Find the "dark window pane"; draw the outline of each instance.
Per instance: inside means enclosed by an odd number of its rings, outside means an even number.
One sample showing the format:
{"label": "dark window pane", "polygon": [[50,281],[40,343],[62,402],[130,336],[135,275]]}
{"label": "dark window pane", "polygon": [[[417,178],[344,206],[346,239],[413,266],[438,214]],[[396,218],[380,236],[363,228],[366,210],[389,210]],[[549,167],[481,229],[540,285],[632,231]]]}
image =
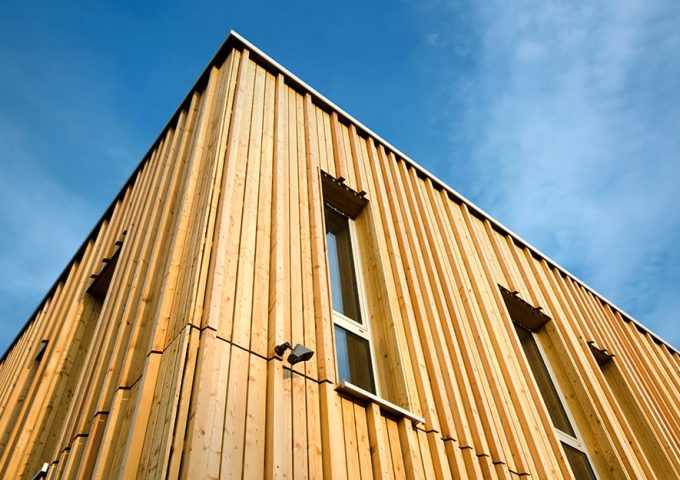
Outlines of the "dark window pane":
{"label": "dark window pane", "polygon": [[575,437],[575,433],[570,423],[566,412],[548,371],[532,333],[521,327],[515,324],[515,328],[535,379],[548,410],[554,425],[558,430]]}
{"label": "dark window pane", "polygon": [[578,480],[596,480],[595,476],[587,456],[582,452],[572,447],[565,443],[561,443],[575,479]]}
{"label": "dark window pane", "polygon": [[359,323],[362,322],[359,306],[358,295],[348,220],[344,217],[327,206],[325,210],[326,230],[326,236],[328,251],[328,259],[331,287],[332,305],[334,310]]}
{"label": "dark window pane", "polygon": [[343,304],[341,290],[340,268],[337,251],[337,240],[336,235],[331,232],[327,232],[326,236],[328,252],[328,258],[331,290],[332,308],[336,311],[343,312]]}
{"label": "dark window pane", "polygon": [[372,393],[376,393],[373,376],[369,344],[367,340],[335,324],[335,337],[338,368],[338,380],[344,380],[354,385]]}

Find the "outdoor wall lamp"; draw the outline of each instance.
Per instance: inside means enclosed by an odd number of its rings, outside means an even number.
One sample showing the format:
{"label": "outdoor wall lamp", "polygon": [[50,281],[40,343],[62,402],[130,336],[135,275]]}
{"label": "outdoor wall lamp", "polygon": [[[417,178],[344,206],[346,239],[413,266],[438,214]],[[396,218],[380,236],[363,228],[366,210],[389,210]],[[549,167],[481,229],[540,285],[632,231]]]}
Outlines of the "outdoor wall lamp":
{"label": "outdoor wall lamp", "polygon": [[293,348],[289,342],[286,342],[279,345],[275,346],[275,352],[277,356],[282,357],[286,350],[290,349],[291,351],[287,359],[290,364],[293,365],[300,362],[305,362],[312,358],[314,351],[301,344],[297,344]]}

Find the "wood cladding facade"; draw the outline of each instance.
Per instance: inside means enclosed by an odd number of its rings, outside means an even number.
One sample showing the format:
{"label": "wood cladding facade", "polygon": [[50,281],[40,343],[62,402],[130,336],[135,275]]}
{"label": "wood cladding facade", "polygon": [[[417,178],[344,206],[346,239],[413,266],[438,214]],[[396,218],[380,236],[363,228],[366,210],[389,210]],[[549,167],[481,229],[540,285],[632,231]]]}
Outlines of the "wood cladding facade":
{"label": "wood cladding facade", "polygon": [[[2,359],[0,367],[0,470],[3,478],[31,478],[48,462],[48,478],[571,478],[571,472],[515,332],[505,297],[509,291],[550,318],[537,333],[599,478],[680,478],[680,354],[464,201],[236,35],[232,34],[69,266]],[[322,170],[369,200],[355,221],[381,397],[413,414],[408,417],[372,401],[336,392],[337,381],[324,225]],[[310,361],[292,366],[274,357],[274,346],[285,341],[304,344],[316,352]]]}

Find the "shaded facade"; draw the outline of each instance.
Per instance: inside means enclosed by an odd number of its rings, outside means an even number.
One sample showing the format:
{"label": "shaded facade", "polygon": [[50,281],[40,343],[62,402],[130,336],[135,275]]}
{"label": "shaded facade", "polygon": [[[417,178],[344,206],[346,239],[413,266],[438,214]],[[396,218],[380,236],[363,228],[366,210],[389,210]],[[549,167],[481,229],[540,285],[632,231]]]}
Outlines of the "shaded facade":
{"label": "shaded facade", "polygon": [[[573,478],[671,478],[680,478],[680,357],[679,353],[233,32],[217,53],[141,163],[4,356],[0,365],[0,470],[5,478],[31,478],[43,469],[47,478]],[[303,345],[315,352],[311,359],[292,364],[274,352],[284,342]]]}

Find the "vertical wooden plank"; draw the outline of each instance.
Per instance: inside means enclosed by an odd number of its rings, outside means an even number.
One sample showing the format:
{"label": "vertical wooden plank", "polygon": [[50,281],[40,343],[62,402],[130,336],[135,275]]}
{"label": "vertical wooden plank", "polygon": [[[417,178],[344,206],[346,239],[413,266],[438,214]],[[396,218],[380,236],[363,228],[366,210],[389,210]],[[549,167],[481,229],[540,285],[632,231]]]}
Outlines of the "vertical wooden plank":
{"label": "vertical wooden plank", "polygon": [[307,415],[305,378],[301,375],[293,372],[291,376],[291,390],[292,412],[293,419],[292,424],[292,442],[293,456],[292,460],[293,464],[292,473],[293,478],[300,479],[304,479],[309,478],[308,457],[308,451],[309,445],[307,435]]}
{"label": "vertical wooden plank", "polygon": [[357,442],[357,448],[359,457],[360,473],[361,480],[372,479],[373,477],[372,463],[371,456],[371,449],[368,430],[366,411],[366,407],[358,404],[353,404]]}
{"label": "vertical wooden plank", "polygon": [[270,264],[272,225],[272,179],[274,136],[274,120],[276,81],[274,76],[266,74],[263,129],[262,136],[260,183],[260,197],[258,205],[257,239],[254,290],[252,328],[250,334],[250,349],[255,353],[264,357],[269,356],[268,345],[268,324],[270,276]]}
{"label": "vertical wooden plank", "polygon": [[387,435],[389,442],[389,446],[391,454],[392,464],[394,471],[394,475],[395,479],[403,479],[407,478],[404,463],[404,456],[401,449],[397,424],[395,421],[382,417],[382,421],[385,425]]}
{"label": "vertical wooden plank", "polygon": [[[307,143],[307,134],[305,122],[305,98],[296,94],[296,117],[297,123],[296,127],[297,133],[298,151],[305,154],[298,156],[299,210],[299,224],[301,271],[302,317],[303,321],[304,345],[316,352],[317,350],[314,304],[314,276],[312,267],[314,262],[311,249],[311,239],[310,204],[309,187],[307,175],[309,154],[306,149],[310,147]],[[304,363],[304,370],[307,377],[316,379],[318,372],[317,355],[314,355],[311,359]]]}
{"label": "vertical wooden plank", "polygon": [[455,458],[455,452],[450,452],[448,446],[448,442],[444,442],[440,433],[435,431],[427,431],[427,440],[430,450],[430,454],[435,470],[435,478],[448,479],[457,478],[451,474],[455,473],[458,464]]}
{"label": "vertical wooden plank", "polygon": [[220,478],[241,478],[243,467],[247,403],[249,382],[248,377],[250,364],[248,351],[232,346],[226,401],[226,406],[222,428],[223,432],[221,442]]}
{"label": "vertical wooden plank", "polygon": [[167,422],[172,421],[168,417],[172,416],[173,404],[175,399],[174,386],[178,371],[181,371],[181,359],[186,339],[184,335],[174,339],[164,351],[161,357],[157,383],[153,392],[153,397],[142,450],[140,458],[138,472],[147,477],[154,477],[159,470],[164,471],[162,466],[166,458],[165,453],[164,436],[168,429]]}
{"label": "vertical wooden plank", "polygon": [[26,399],[27,394],[34,377],[38,371],[39,365],[35,360],[35,352],[44,335],[44,317],[49,317],[51,312],[61,295],[63,288],[63,282],[56,287],[53,297],[42,308],[33,322],[33,327],[25,333],[27,339],[24,353],[19,364],[14,388],[8,392],[6,409],[0,417],[0,431],[2,435],[0,439],[0,449],[7,449],[11,438],[12,431]]}
{"label": "vertical wooden plank", "polygon": [[273,183],[272,198],[272,232],[271,241],[269,302],[270,306],[269,319],[269,332],[268,352],[271,356],[276,345],[289,340],[286,336],[286,327],[289,323],[290,307],[289,308],[290,297],[288,288],[289,268],[289,246],[288,221],[286,217],[286,209],[288,205],[288,192],[287,185],[288,181],[287,154],[287,123],[285,116],[287,109],[287,91],[282,76],[278,75],[276,82],[274,133]]}
{"label": "vertical wooden plank", "polygon": [[[63,430],[62,439],[69,441],[74,435],[83,434],[88,431],[91,414],[96,408],[93,402],[97,400],[97,395],[101,390],[101,384],[104,380],[104,369],[107,365],[106,361],[116,349],[115,344],[122,337],[117,334],[118,329],[111,331],[110,330],[118,319],[109,311],[115,307],[115,300],[121,293],[115,274],[111,286],[102,310],[92,341],[93,348],[89,351],[78,388],[79,394],[72,404],[69,415],[69,423]],[[118,224],[129,227],[130,217],[135,205],[129,198],[139,198],[138,193],[132,194],[140,188],[136,180],[133,185],[127,189],[121,205],[125,206],[123,215],[118,215]],[[193,124],[194,113],[198,108],[198,95],[193,95],[187,121],[189,125]],[[82,451],[74,451],[70,456],[73,461],[79,461]],[[123,266],[129,248],[121,253],[120,261]],[[103,340],[111,337],[117,338],[115,342]],[[184,117],[180,114],[180,125],[184,121]],[[178,138],[176,134],[172,139]],[[123,243],[124,248],[128,242]],[[93,445],[89,441],[87,445]]]}
{"label": "vertical wooden plank", "polygon": [[[472,446],[467,446],[461,449],[459,442],[452,438],[443,439],[438,443],[443,443],[450,468],[450,474],[446,477],[459,478],[481,478],[482,476],[479,470],[476,455]],[[467,452],[467,456],[471,458],[474,456],[474,461],[468,461],[465,457],[465,452]],[[473,468],[468,470],[468,462]],[[437,475],[443,477],[442,473],[437,472]],[[477,470],[474,470],[474,466],[477,466]]]}
{"label": "vertical wooden plank", "polygon": [[241,68],[241,53],[233,49],[222,68],[225,72],[224,106],[222,113],[213,119],[220,124],[212,145],[205,154],[209,158],[213,156],[210,183],[205,189],[209,191],[209,195],[203,208],[204,214],[200,226],[203,235],[195,234],[197,242],[198,257],[194,260],[198,274],[193,277],[189,276],[188,282],[192,289],[190,296],[191,303],[187,315],[188,319],[187,323],[197,327],[201,325],[204,319],[204,313],[216,265],[211,262],[215,254],[214,244],[219,236],[221,225],[218,221],[222,207],[222,194],[224,190],[226,177],[225,163],[228,148],[232,146],[232,139],[239,129],[239,114],[236,102],[237,98],[238,74]]}
{"label": "vertical wooden plank", "polygon": [[323,216],[323,204],[320,181],[319,160],[317,155],[319,131],[315,129],[314,118],[314,107],[311,101],[311,97],[308,93],[305,97],[304,119],[305,123],[305,136],[307,159],[307,182],[309,205],[313,283],[316,341],[317,350],[316,354],[318,369],[317,377],[319,381],[335,381],[335,356],[332,326],[330,315],[330,298],[326,262],[327,255],[325,241],[325,232]]}
{"label": "vertical wooden plank", "polygon": [[[413,375],[406,384],[412,387],[415,383],[415,389],[411,390],[414,399],[419,399],[419,408],[411,404],[412,409],[419,410],[425,418],[427,429],[432,432],[429,443],[433,460],[437,462],[435,468],[440,472],[448,471],[448,465],[441,445],[435,438],[440,429],[434,396],[428,371],[431,367],[429,356],[423,354],[419,328],[424,323],[417,320],[407,287],[406,275],[400,247],[396,239],[395,224],[401,220],[397,217],[391,217],[388,208],[390,204],[378,152],[373,140],[369,138],[366,147],[366,157],[369,161],[366,168],[367,182],[373,186],[369,189],[374,193],[384,233],[389,261],[389,267],[385,272],[392,272],[400,313],[400,321],[396,321],[398,338],[403,338],[410,354],[404,358],[404,365]],[[410,357],[412,368],[408,368]],[[386,281],[388,286],[393,283]]]}
{"label": "vertical wooden plank", "polygon": [[[435,288],[434,297],[444,301],[436,304],[440,318],[452,318],[452,322],[443,322],[443,333],[453,357],[452,366],[454,371],[457,388],[451,385],[448,395],[456,424],[456,439],[461,446],[469,446],[473,441],[478,452],[487,452],[486,440],[481,425],[478,410],[472,406],[476,403],[472,388],[478,396],[483,398],[483,383],[479,378],[485,375],[480,373],[478,365],[480,360],[474,349],[474,340],[464,318],[472,319],[479,316],[473,310],[472,300],[460,301],[450,287],[457,284],[461,285],[460,290],[468,290],[468,284],[461,274],[461,270],[445,231],[438,236],[434,231],[435,226],[441,227],[446,223],[440,214],[432,221],[430,214],[434,215],[441,213],[435,210],[429,211],[427,203],[418,195],[411,201],[423,213],[415,217],[421,217],[430,225],[418,223],[417,231],[421,242],[426,248],[423,259],[431,285]],[[442,257],[444,253],[449,253],[449,260]],[[449,265],[453,267],[455,273],[449,272]],[[428,259],[432,260],[437,267],[432,266]],[[412,171],[410,176],[417,182]],[[416,188],[414,193],[421,193]],[[461,303],[466,307],[465,312]],[[446,239],[449,243],[444,245]]]}
{"label": "vertical wooden plank", "polygon": [[413,302],[418,331],[431,349],[423,353],[428,369],[442,434],[446,436],[453,436],[454,427],[454,419],[446,397],[446,386],[451,384],[443,380],[453,376],[449,350],[442,344],[443,340],[442,323],[435,310],[435,302],[428,280],[424,276],[422,268],[423,257],[412,235],[413,227],[413,216],[408,206],[408,201],[405,197],[403,186],[393,174],[394,166],[389,160],[382,146],[378,150],[378,156],[387,185],[387,191],[391,198],[392,213],[396,227],[397,239],[406,271],[409,294]]}
{"label": "vertical wooden plank", "polygon": [[[229,150],[226,166],[224,185],[224,206],[220,220],[226,233],[224,246],[218,249],[220,253],[219,257],[224,260],[222,278],[219,291],[213,292],[220,306],[213,304],[216,310],[215,315],[219,313],[217,331],[228,340],[232,340],[235,326],[235,310],[237,302],[238,272],[241,258],[239,254],[240,246],[240,238],[243,228],[252,230],[243,216],[251,213],[254,206],[250,205],[250,211],[246,213],[244,206],[246,191],[246,178],[248,166],[248,148],[251,132],[250,123],[254,107],[255,64],[248,62],[241,67],[246,69],[243,87],[239,84],[239,95],[243,94],[241,120],[244,125],[240,130],[238,138],[234,138],[231,147],[235,150]],[[241,329],[236,326],[240,344],[246,343]],[[249,245],[246,255],[250,256],[253,245]],[[213,288],[217,288],[217,284],[213,283]],[[250,199],[257,198],[251,194]]]}
{"label": "vertical wooden plank", "polygon": [[0,396],[0,432],[6,429],[10,417],[4,413],[14,408],[18,402],[17,397],[22,388],[20,386],[24,384],[28,372],[26,368],[35,357],[34,356],[37,332],[40,330],[43,318],[53,302],[54,297],[60,293],[62,285],[60,284],[56,288],[52,298],[47,299],[45,303],[36,314],[23,334],[19,342],[12,350],[3,366],[6,371],[6,376],[0,386],[3,390],[2,396]]}
{"label": "vertical wooden plank", "polygon": [[[279,74],[276,80],[276,88],[274,118],[274,140],[272,210],[272,224],[270,270],[268,345],[269,355],[273,355],[273,350],[276,345],[289,340],[285,337],[290,313],[290,298],[288,290],[289,262],[289,238],[287,221],[285,215],[285,207],[288,203],[286,182],[287,176],[286,120],[287,94],[283,76]],[[281,362],[269,360],[267,372],[267,416],[265,440],[265,479],[286,478],[292,470],[292,445],[290,444],[291,418],[290,402],[285,400],[286,383],[290,384],[290,373],[285,371]]]}
{"label": "vertical wooden plank", "polygon": [[208,329],[201,331],[197,362],[193,382],[192,396],[189,411],[184,452],[180,467],[180,476],[184,478],[217,477],[220,471],[220,463],[227,389],[228,389],[228,377],[231,355],[230,356],[231,345],[215,336],[215,331]]}
{"label": "vertical wooden plank", "polygon": [[[197,139],[201,144],[191,152],[191,165],[187,178],[177,221],[170,242],[170,253],[167,259],[167,272],[155,308],[147,310],[151,317],[138,316],[127,341],[122,338],[119,351],[116,357],[124,359],[122,367],[115,368],[109,371],[105,385],[114,385],[118,381],[127,386],[136,380],[136,362],[144,358],[145,351],[160,352],[167,341],[167,334],[172,324],[171,319],[178,300],[183,302],[186,295],[180,294],[181,300],[177,299],[177,292],[186,292],[182,287],[184,280],[182,258],[188,243],[192,243],[188,234],[192,229],[192,219],[197,203],[203,194],[198,186],[210,171],[202,150],[208,140],[214,133],[214,127],[220,123],[210,116],[222,113],[224,104],[222,97],[226,87],[223,75],[222,81],[214,69],[211,76],[213,80],[213,93],[217,87],[217,95],[207,94],[211,106],[206,112],[209,116],[202,121],[206,128]],[[140,387],[137,391],[139,395],[146,395],[153,387],[157,373],[157,365],[148,362],[144,364]],[[137,438],[136,432],[146,429],[147,416],[138,412],[143,412],[144,398],[140,397],[132,401],[141,407],[135,410],[128,435]],[[123,456],[125,460],[124,475],[134,475],[137,471],[140,458],[138,451],[128,448],[137,441],[131,438]],[[121,412],[116,410],[111,410],[110,422],[115,425]],[[100,408],[105,408],[107,401],[105,394],[99,401]],[[106,451],[109,447],[105,444],[100,455],[107,455]]]}
{"label": "vertical wooden plank", "polygon": [[345,459],[345,451],[344,447],[345,443],[342,419],[342,409],[339,395],[335,391],[329,382],[322,382],[319,386],[320,393],[321,429],[322,442],[324,454],[323,459],[323,477],[334,479],[347,479],[347,467]]}
{"label": "vertical wooden plank", "polygon": [[[393,276],[399,289],[397,295],[402,313],[401,317],[403,322],[408,324],[404,329],[404,333],[413,365],[417,365],[417,374],[414,379],[418,393],[422,403],[421,410],[429,429],[436,430],[440,429],[438,416],[435,409],[436,402],[431,384],[428,377],[432,368],[431,357],[423,354],[423,349],[420,336],[427,332],[423,330],[426,326],[416,314],[413,303],[418,298],[411,299],[407,287],[408,283],[404,267],[405,263],[402,258],[402,250],[395,231],[395,225],[401,224],[401,216],[392,217],[389,209],[388,186],[383,175],[381,162],[376,147],[370,138],[368,148],[372,177],[376,183],[375,192],[386,238],[389,242],[387,246]],[[429,338],[425,335],[425,342],[429,344]]]}
{"label": "vertical wooden plank", "polygon": [[344,442],[345,459],[347,470],[347,479],[353,479],[360,478],[361,474],[361,470],[357,442],[356,427],[354,413],[354,407],[351,401],[343,398],[340,400],[341,404],[342,419],[345,444]]}
{"label": "vertical wooden plank", "polygon": [[357,176],[355,171],[354,160],[352,157],[353,152],[350,139],[349,127],[338,122],[339,138],[343,146],[343,154],[346,172],[347,172],[347,184],[356,191],[361,191],[357,186]]}
{"label": "vertical wooden plank", "polygon": [[[85,447],[87,434],[85,429],[78,430],[78,425],[86,421],[92,421],[91,412],[86,412],[82,406],[86,398],[91,397],[94,392],[88,388],[91,381],[91,372],[97,365],[95,358],[102,364],[102,357],[98,355],[104,348],[101,338],[111,320],[100,311],[99,315],[87,354],[83,363],[82,371],[75,390],[76,394],[70,403],[65,423],[62,429],[59,444],[64,448],[73,445],[69,453],[68,460],[69,465],[65,467],[65,471],[71,471],[73,475],[78,467],[80,459]],[[120,225],[124,222],[129,205],[132,188],[127,187],[121,200],[116,202],[110,223],[105,222],[99,230],[96,241],[105,249],[112,248],[115,237],[111,237],[120,233]]]}
{"label": "vertical wooden plank", "polygon": [[148,357],[148,365],[145,369],[145,377],[148,380],[141,385],[143,387],[139,393],[140,397],[140,401],[137,405],[132,418],[130,431],[136,434],[130,436],[125,444],[126,455],[122,464],[124,467],[121,474],[123,478],[136,478],[140,460],[145,436],[144,433],[152,407],[153,392],[159,372],[162,355],[153,351]]}
{"label": "vertical wooden plank", "polygon": [[44,405],[48,403],[58,380],[60,367],[67,347],[66,343],[73,330],[73,319],[78,302],[73,300],[77,286],[77,278],[81,275],[86,264],[77,262],[72,265],[59,296],[51,304],[56,308],[48,310],[50,315],[43,317],[43,327],[36,337],[35,346],[39,343],[38,339],[49,339],[41,361],[34,360],[35,349],[28,358],[28,371],[24,376],[15,406],[4,426],[5,432],[1,440],[0,449],[1,454],[0,469],[8,477],[18,477],[24,474],[26,469],[30,467],[30,447],[36,435],[40,433],[45,415]]}
{"label": "vertical wooden plank", "polygon": [[[242,209],[242,217],[240,237],[234,236],[237,243],[238,259],[233,307],[233,330],[231,334],[231,339],[234,344],[247,348],[250,344],[253,301],[255,296],[254,287],[256,245],[259,240],[256,235],[259,218],[257,218],[261,169],[260,168],[263,122],[264,105],[265,71],[257,66],[255,73],[252,113],[249,124],[249,141],[247,149],[244,195],[242,205],[237,206]],[[238,205],[239,198],[234,201],[234,206]],[[268,217],[270,212],[265,212]]]}
{"label": "vertical wooden plank", "polygon": [[[360,216],[356,219],[357,233],[361,255],[362,269],[365,273],[364,278],[364,287],[368,305],[374,350],[379,353],[376,357],[381,396],[419,415],[422,413],[420,402],[407,342],[398,302],[389,301],[398,297],[394,283],[385,235],[380,217],[380,209],[374,204],[369,203]],[[367,164],[364,184],[369,190],[373,189],[373,178]]]}
{"label": "vertical wooden plank", "polygon": [[335,177],[342,182],[349,178],[344,146],[338,116],[336,112],[332,111],[330,115],[330,129],[334,164],[335,166]]}
{"label": "vertical wooden plank", "polygon": [[240,147],[243,135],[241,131],[248,128],[243,125],[249,118],[243,111],[251,107],[247,103],[249,60],[249,51],[245,49],[240,58],[233,103],[232,118],[228,126],[227,143],[225,154],[223,174],[220,190],[220,197],[213,243],[216,247],[212,249],[210,262],[212,268],[206,289],[205,310],[202,325],[225,332],[221,334],[226,338],[231,332],[231,325],[223,325],[223,317],[232,318],[222,311],[227,308],[223,299],[223,292],[229,289],[229,275],[233,276],[232,264],[236,260],[233,254],[229,255],[228,248],[233,242],[228,235],[237,229],[233,227],[235,220],[231,218],[232,196],[235,190],[236,172],[239,164],[238,155],[244,151]]}
{"label": "vertical wooden plank", "polygon": [[[326,132],[324,124],[324,118],[328,114],[315,105],[310,108],[310,124],[312,121],[315,123],[316,143],[318,150],[318,162],[320,169],[328,173],[333,176],[335,176],[335,166],[332,155],[331,138],[326,136]],[[312,101],[311,96],[309,96],[310,102],[310,106]],[[329,147],[331,152],[329,155]]]}
{"label": "vertical wooden plank", "polygon": [[[107,358],[108,366],[104,375],[99,378],[101,382],[101,392],[98,397],[95,408],[101,411],[109,410],[109,406],[116,389],[121,385],[128,387],[138,378],[139,370],[146,360],[145,355],[147,351],[141,339],[148,325],[142,313],[147,303],[137,301],[146,262],[139,261],[152,243],[150,239],[154,237],[155,221],[157,210],[151,208],[157,201],[158,196],[162,197],[159,179],[168,171],[158,165],[158,157],[155,153],[147,167],[141,188],[137,188],[133,191],[137,201],[132,204],[130,218],[127,227],[129,232],[121,249],[118,263],[121,267],[115,269],[109,296],[112,301],[102,307],[104,313],[115,317],[121,325],[131,324],[132,328],[123,328],[116,331],[116,339]],[[91,453],[99,449],[99,445],[89,444]],[[115,423],[119,412],[111,411]],[[139,228],[142,224],[150,230]],[[161,346],[155,351],[162,351]]]}
{"label": "vertical wooden plank", "polygon": [[267,367],[267,405],[265,443],[265,479],[281,479],[292,478],[292,444],[291,437],[292,427],[290,386],[291,380],[290,370],[284,368],[282,362],[269,360]]}
{"label": "vertical wooden plank", "polygon": [[[298,151],[298,129],[296,98],[298,94],[289,89],[286,108],[286,116],[288,127],[288,164],[289,168],[288,187],[289,191],[288,198],[289,203],[285,207],[289,229],[289,257],[285,260],[291,265],[288,279],[290,300],[289,333],[286,337],[293,345],[304,342],[304,320],[302,314],[302,260],[300,246],[301,233],[300,228],[300,215],[299,174],[298,175],[300,153]],[[293,371],[305,374],[305,363],[292,366]]]}
{"label": "vertical wooden plank", "polygon": [[436,478],[435,470],[428,444],[427,439],[427,435],[424,431],[419,429],[415,429],[415,433],[417,438],[418,443],[418,447],[420,450],[420,455],[422,459],[423,467],[423,478]]}
{"label": "vertical wooden plank", "polygon": [[305,383],[306,389],[307,423],[308,453],[309,478],[313,479],[322,477],[323,473],[323,458],[320,409],[319,386],[315,381],[307,379]]}
{"label": "vertical wooden plank", "polygon": [[356,179],[356,190],[359,192],[366,192],[366,183],[365,176],[366,178],[365,166],[366,160],[363,154],[359,141],[358,135],[354,124],[349,124],[349,142],[352,161]]}
{"label": "vertical wooden plank", "polygon": [[404,463],[406,478],[411,479],[417,479],[424,478],[423,466],[416,433],[412,426],[411,421],[403,417],[398,423],[398,431],[400,446]]}
{"label": "vertical wooden plank", "polygon": [[[106,424],[106,420],[107,414],[97,414],[93,420],[92,427],[89,432],[88,436],[82,449],[83,451],[80,456],[81,459],[79,464],[73,466],[78,469],[75,478],[91,478],[93,477],[92,473],[95,467],[96,457],[93,455],[87,455],[87,447],[88,443],[99,444],[103,435]],[[129,395],[128,391],[124,391],[121,395]]]}
{"label": "vertical wooden plank", "polygon": [[[107,363],[97,367],[99,369],[92,378],[97,385],[93,391],[102,393],[98,397],[94,396],[88,399],[87,409],[97,408],[101,411],[107,411],[110,404],[110,398],[116,387],[119,374],[125,376],[130,374],[132,366],[135,360],[144,358],[139,342],[139,334],[146,330],[139,324],[140,320],[137,316],[134,329],[126,328],[115,328],[119,325],[109,324],[115,337],[115,342],[107,342],[107,352],[105,357],[108,361],[111,368],[103,370]],[[136,234],[124,244],[120,259],[121,264],[127,266],[119,273],[124,277],[122,283],[127,286],[128,276],[134,274],[134,262],[128,262],[126,255],[138,250],[140,235]],[[103,453],[99,449],[99,445],[90,436],[84,455],[89,457],[97,455],[107,457],[107,450],[111,445],[105,443]],[[115,305],[111,307],[113,311],[117,312],[125,307],[125,294],[121,294],[121,291],[114,290]],[[125,325],[125,316],[119,313],[115,315]],[[203,126],[209,121],[204,117],[205,107],[201,115]],[[116,420],[110,427],[116,431],[120,431]],[[128,377],[129,383],[123,383],[124,387],[133,383],[137,379]],[[115,409],[111,411],[116,417],[124,412]],[[133,222],[139,222],[139,215],[135,215]],[[114,275],[113,285],[116,285],[117,270]],[[139,214],[140,208],[130,208]],[[147,380],[152,381],[153,376],[148,376]],[[122,365],[121,359],[125,359],[126,364]],[[108,310],[105,302],[104,311]],[[129,306],[135,305],[133,301]],[[95,401],[99,404],[95,407]],[[124,291],[128,289],[121,287]],[[85,428],[82,424],[80,428]]]}
{"label": "vertical wooden plank", "polygon": [[387,434],[378,405],[372,403],[367,406],[366,413],[367,418],[369,439],[374,478],[379,479],[390,479],[394,477],[389,447],[389,441],[387,438]]}
{"label": "vertical wooden plank", "polygon": [[81,436],[73,438],[68,451],[68,455],[66,455],[60,469],[61,477],[59,478],[74,478],[79,465],[76,459],[80,459],[80,453],[84,449],[85,439]]}
{"label": "vertical wooden plank", "polygon": [[167,469],[163,469],[167,472],[167,478],[178,478],[180,471],[180,465],[186,442],[186,434],[189,421],[189,415],[190,405],[195,376],[199,345],[200,345],[200,331],[192,326],[189,327],[187,352],[183,374],[180,384],[180,389],[175,428],[173,431],[172,444],[169,456]]}
{"label": "vertical wooden plank", "polygon": [[328,163],[329,173],[337,178],[341,172],[337,172],[336,169],[335,158],[333,150],[333,145],[331,121],[331,112],[327,112],[319,109],[320,117],[321,131],[323,131],[325,142],[319,146],[325,147],[325,151],[322,151],[322,155],[325,155]]}
{"label": "vertical wooden plank", "polygon": [[263,380],[267,374],[267,361],[253,354],[249,355],[250,365],[248,380],[248,391],[244,448],[243,479],[256,478],[264,478],[265,438],[266,413],[266,390],[267,384]]}

